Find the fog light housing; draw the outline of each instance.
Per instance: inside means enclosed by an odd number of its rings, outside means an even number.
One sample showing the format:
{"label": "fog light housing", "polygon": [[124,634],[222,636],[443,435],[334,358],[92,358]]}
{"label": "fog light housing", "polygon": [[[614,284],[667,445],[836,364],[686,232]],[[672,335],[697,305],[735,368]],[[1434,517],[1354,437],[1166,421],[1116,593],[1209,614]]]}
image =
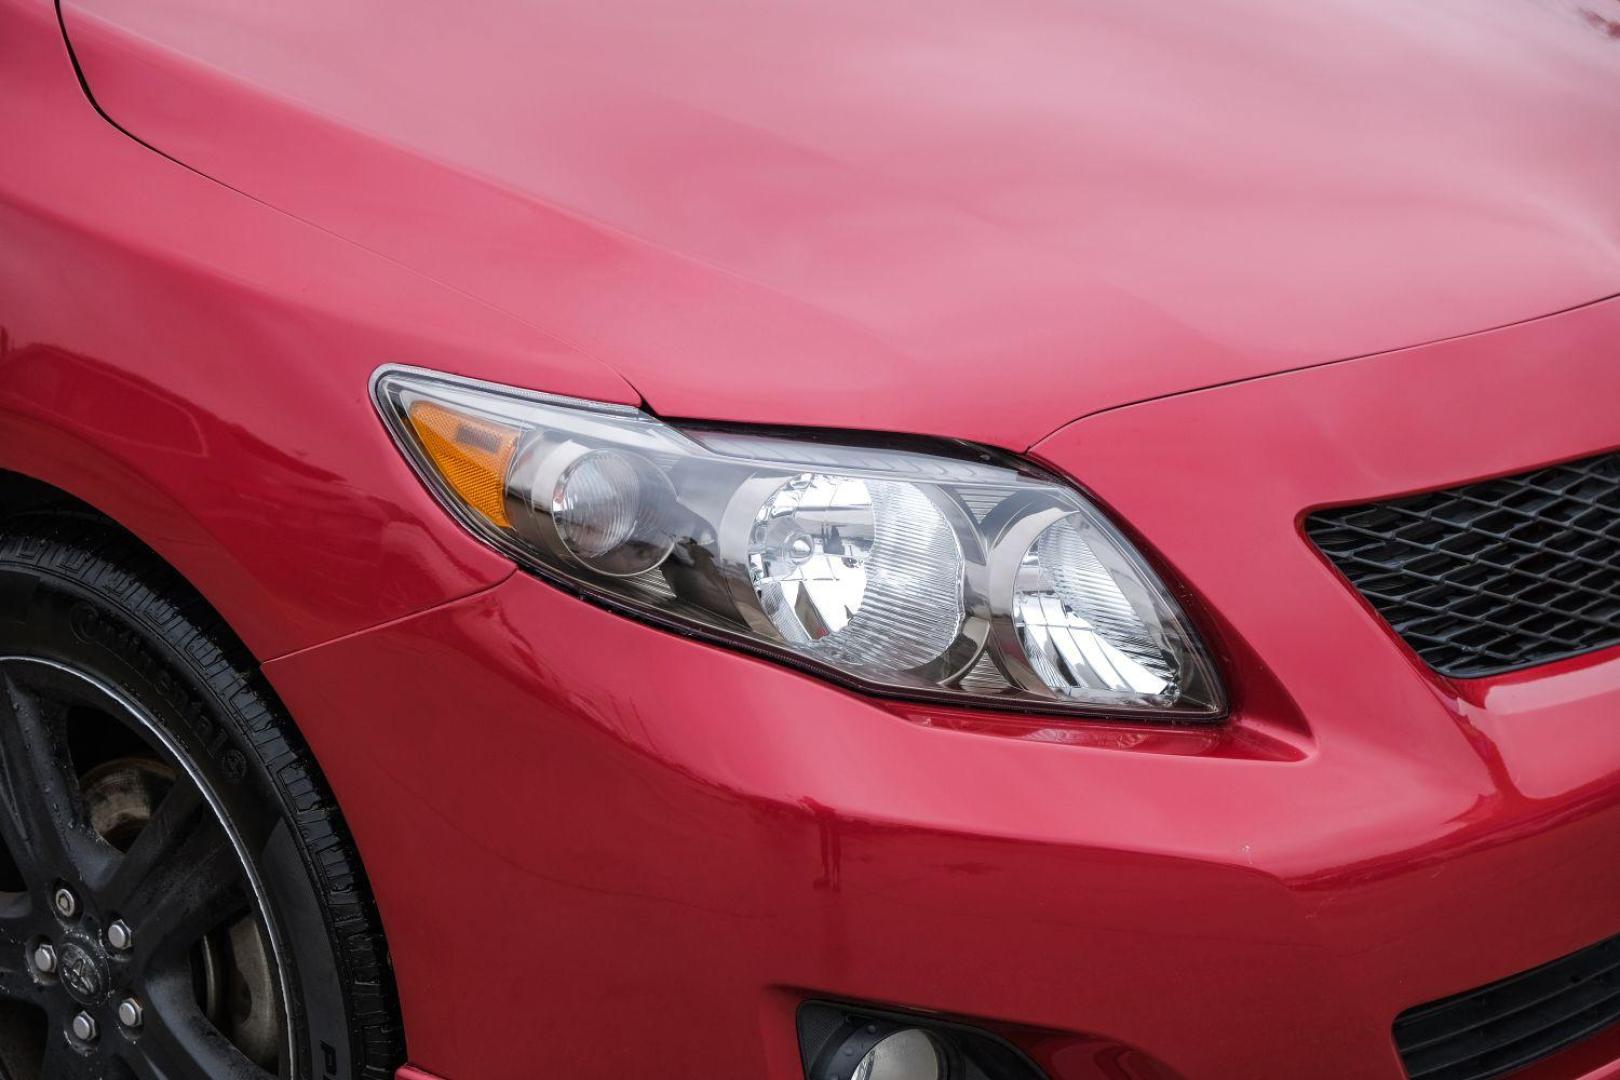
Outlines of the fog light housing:
{"label": "fog light housing", "polygon": [[799,1008],[798,1025],[801,1054],[807,1080],[1043,1080],[1043,1074],[1026,1056],[1004,1040],[982,1029],[939,1018],[810,1001]]}

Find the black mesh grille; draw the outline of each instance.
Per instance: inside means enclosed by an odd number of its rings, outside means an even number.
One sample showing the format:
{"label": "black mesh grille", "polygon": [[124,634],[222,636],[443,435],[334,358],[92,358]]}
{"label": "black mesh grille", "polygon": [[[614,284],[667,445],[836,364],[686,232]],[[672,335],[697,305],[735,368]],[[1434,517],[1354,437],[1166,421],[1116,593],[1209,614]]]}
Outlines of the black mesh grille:
{"label": "black mesh grille", "polygon": [[1620,1020],[1620,938],[1612,938],[1559,960],[1492,984],[1403,1012],[1394,1022],[1394,1038],[1409,1076],[1415,1080],[1483,1080],[1505,1074],[1552,1054]]}
{"label": "black mesh grille", "polygon": [[1306,519],[1307,534],[1426,662],[1443,674],[1467,678],[1497,674],[1620,643],[1620,452],[1403,499],[1318,512]]}

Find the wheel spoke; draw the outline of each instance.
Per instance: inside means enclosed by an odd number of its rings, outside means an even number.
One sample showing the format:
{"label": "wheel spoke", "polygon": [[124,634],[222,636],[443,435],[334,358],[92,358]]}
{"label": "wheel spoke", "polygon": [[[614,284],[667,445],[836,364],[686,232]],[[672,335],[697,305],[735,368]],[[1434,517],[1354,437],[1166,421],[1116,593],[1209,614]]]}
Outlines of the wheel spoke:
{"label": "wheel spoke", "polygon": [[103,1080],[103,1067],[100,1061],[81,1053],[68,1044],[62,1031],[52,1031],[48,1037],[46,1052],[41,1075],[52,1080]]}
{"label": "wheel spoke", "polygon": [[43,997],[43,988],[36,983],[30,971],[27,953],[32,935],[33,911],[30,899],[26,894],[15,894],[0,899],[0,1001],[37,1001]]}
{"label": "wheel spoke", "polygon": [[53,879],[67,868],[76,868],[82,876],[96,871],[104,855],[88,823],[67,748],[65,727],[61,718],[50,714],[13,679],[0,673],[0,833],[20,871],[36,894],[43,894]]}
{"label": "wheel spoke", "polygon": [[124,1056],[124,1061],[140,1080],[191,1080],[196,1077],[206,1077],[210,1080],[272,1080],[272,1075],[252,1062],[203,1015],[187,978],[175,976],[149,984],[146,1016],[138,1040]]}
{"label": "wheel spoke", "polygon": [[45,998],[45,989],[37,984],[26,967],[26,962],[18,958],[7,957],[6,961],[0,964],[0,1002],[24,1002],[36,1004],[42,1003]]}
{"label": "wheel spoke", "polygon": [[134,927],[139,961],[158,963],[180,959],[190,947],[227,918],[247,908],[247,896],[239,861],[228,837],[193,787],[176,785],[129,850],[106,891],[109,905]]}
{"label": "wheel spoke", "polygon": [[197,834],[213,824],[206,804],[197,788],[184,780],[179,780],[168,792],[122,858],[103,892],[107,905],[113,910],[122,910],[142,887],[166,872],[188,843],[195,842]]}
{"label": "wheel spoke", "polygon": [[13,949],[21,950],[31,935],[34,923],[34,909],[31,897],[27,894],[0,894],[0,967],[4,967]]}

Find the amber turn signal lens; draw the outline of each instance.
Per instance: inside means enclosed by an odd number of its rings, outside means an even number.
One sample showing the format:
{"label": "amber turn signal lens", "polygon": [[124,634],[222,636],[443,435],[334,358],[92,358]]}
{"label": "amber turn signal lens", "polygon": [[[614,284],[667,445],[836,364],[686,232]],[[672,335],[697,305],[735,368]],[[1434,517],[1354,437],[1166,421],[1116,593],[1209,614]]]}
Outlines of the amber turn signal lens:
{"label": "amber turn signal lens", "polygon": [[511,524],[505,506],[505,484],[507,471],[516,449],[519,433],[516,429],[485,419],[472,417],[433,402],[417,401],[409,408],[409,420],[426,453],[443,478],[466,505],[500,528],[509,528]]}

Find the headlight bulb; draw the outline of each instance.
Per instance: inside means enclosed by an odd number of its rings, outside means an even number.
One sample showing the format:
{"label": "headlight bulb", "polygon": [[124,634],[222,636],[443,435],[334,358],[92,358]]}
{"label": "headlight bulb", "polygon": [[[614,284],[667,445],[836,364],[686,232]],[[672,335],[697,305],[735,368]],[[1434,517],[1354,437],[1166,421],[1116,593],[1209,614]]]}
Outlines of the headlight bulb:
{"label": "headlight bulb", "polygon": [[1114,554],[1096,541],[1096,531],[1078,514],[1069,514],[1044,528],[1021,559],[1013,603],[1014,622],[1025,657],[1047,686],[1065,696],[1083,698],[1089,694],[1137,695],[1146,702],[1173,699],[1177,674],[1174,655],[1154,628],[1156,617],[1145,596],[1132,599],[1125,591],[1131,579],[1102,561]]}
{"label": "headlight bulb", "polygon": [[913,484],[804,473],[783,483],[761,504],[754,518],[748,551],[749,574],[760,606],[786,642],[839,663],[904,670],[919,667],[943,655],[958,637],[963,619],[961,554],[954,531],[939,509]]}

